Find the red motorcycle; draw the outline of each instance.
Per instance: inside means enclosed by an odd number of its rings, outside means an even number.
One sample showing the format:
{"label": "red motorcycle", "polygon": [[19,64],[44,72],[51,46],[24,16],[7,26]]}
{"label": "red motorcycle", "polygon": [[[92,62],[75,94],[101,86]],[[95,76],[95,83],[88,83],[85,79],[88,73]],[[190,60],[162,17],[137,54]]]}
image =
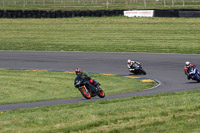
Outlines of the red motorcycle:
{"label": "red motorcycle", "polygon": [[87,81],[86,81],[83,79],[82,79],[81,75],[79,75],[75,78],[74,82],[74,86],[79,89],[79,90],[83,96],[84,98],[89,99],[92,97],[95,97],[97,94],[100,98],[104,98],[105,97],[105,93],[104,92],[101,88],[99,83],[96,85],[92,87],[95,88],[95,91],[92,89],[91,88],[88,84]]}

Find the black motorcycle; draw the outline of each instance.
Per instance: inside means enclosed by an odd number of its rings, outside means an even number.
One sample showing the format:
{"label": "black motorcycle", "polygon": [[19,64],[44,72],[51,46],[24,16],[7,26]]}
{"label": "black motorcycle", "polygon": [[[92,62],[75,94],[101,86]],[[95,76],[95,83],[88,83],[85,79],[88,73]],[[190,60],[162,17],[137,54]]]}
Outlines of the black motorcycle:
{"label": "black motorcycle", "polygon": [[129,70],[130,72],[137,75],[138,74],[142,74],[146,75],[146,73],[144,69],[142,68],[141,64],[137,63],[134,63]]}
{"label": "black motorcycle", "polygon": [[87,99],[91,99],[89,98],[94,97],[97,95],[101,98],[104,98],[105,96],[105,95],[104,91],[100,88],[100,84],[98,83],[97,85],[93,86],[96,90],[97,91],[92,90],[89,84],[87,83],[90,81],[85,80],[80,76],[82,75],[78,75],[75,79],[74,82],[74,86],[79,89],[79,90],[83,96],[84,97]]}

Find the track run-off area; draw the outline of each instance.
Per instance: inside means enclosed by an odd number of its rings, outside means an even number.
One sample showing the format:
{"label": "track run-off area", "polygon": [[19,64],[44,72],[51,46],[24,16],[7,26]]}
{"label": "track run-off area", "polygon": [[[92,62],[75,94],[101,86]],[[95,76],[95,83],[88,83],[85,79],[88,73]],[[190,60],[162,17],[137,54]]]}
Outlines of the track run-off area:
{"label": "track run-off area", "polygon": [[[199,58],[200,60],[200,55],[196,54],[173,54],[151,53],[136,53],[114,52],[54,52],[20,51],[0,51],[0,68],[18,70],[37,70],[60,71],[74,71],[78,67],[82,68],[84,72],[85,71],[93,73],[104,73],[120,75],[128,75],[130,74],[127,67],[127,59],[130,59],[138,61],[142,64],[142,66],[147,73],[147,75],[138,75],[143,79],[152,79],[158,82],[158,84],[156,87],[141,91],[129,93],[114,95],[110,95],[105,97],[104,99],[109,99],[127,97],[143,95],[150,95],[159,93],[163,93],[180,91],[196,89],[200,89],[200,84],[195,81],[187,80],[186,76],[183,69],[185,61],[189,61],[199,67],[200,65]],[[10,104],[4,105],[0,105],[0,111],[10,110],[23,108],[27,108],[41,106],[53,105],[71,103],[90,101],[103,100],[97,97],[95,97],[90,100],[87,100],[83,98],[62,100],[48,101],[29,103]]]}

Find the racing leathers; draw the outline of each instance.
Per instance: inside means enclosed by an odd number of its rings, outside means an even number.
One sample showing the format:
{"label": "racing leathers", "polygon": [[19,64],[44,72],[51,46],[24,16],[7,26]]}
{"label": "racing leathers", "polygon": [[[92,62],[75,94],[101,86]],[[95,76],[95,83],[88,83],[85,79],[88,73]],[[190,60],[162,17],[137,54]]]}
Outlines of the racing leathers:
{"label": "racing leathers", "polygon": [[98,91],[96,87],[99,85],[101,85],[95,80],[91,79],[91,75],[87,72],[85,72],[83,71],[81,75],[81,76],[85,81],[85,85],[90,88],[93,92],[97,93],[97,91]]}

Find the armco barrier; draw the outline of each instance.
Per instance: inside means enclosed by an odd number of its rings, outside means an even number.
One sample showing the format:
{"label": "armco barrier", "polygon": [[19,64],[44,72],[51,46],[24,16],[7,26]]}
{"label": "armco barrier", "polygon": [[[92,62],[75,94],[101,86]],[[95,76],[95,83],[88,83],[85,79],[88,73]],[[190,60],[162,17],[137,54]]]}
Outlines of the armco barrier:
{"label": "armco barrier", "polygon": [[[93,17],[112,16],[121,16],[125,15],[123,14],[124,10],[105,10],[87,11],[60,11],[62,10],[54,11],[35,10],[24,10],[26,11],[20,10],[0,10],[0,18],[58,18],[77,17],[83,17],[88,16]],[[156,10],[152,9],[150,10],[154,10],[154,17],[200,17],[200,10],[175,10],[171,9],[167,10]]]}

